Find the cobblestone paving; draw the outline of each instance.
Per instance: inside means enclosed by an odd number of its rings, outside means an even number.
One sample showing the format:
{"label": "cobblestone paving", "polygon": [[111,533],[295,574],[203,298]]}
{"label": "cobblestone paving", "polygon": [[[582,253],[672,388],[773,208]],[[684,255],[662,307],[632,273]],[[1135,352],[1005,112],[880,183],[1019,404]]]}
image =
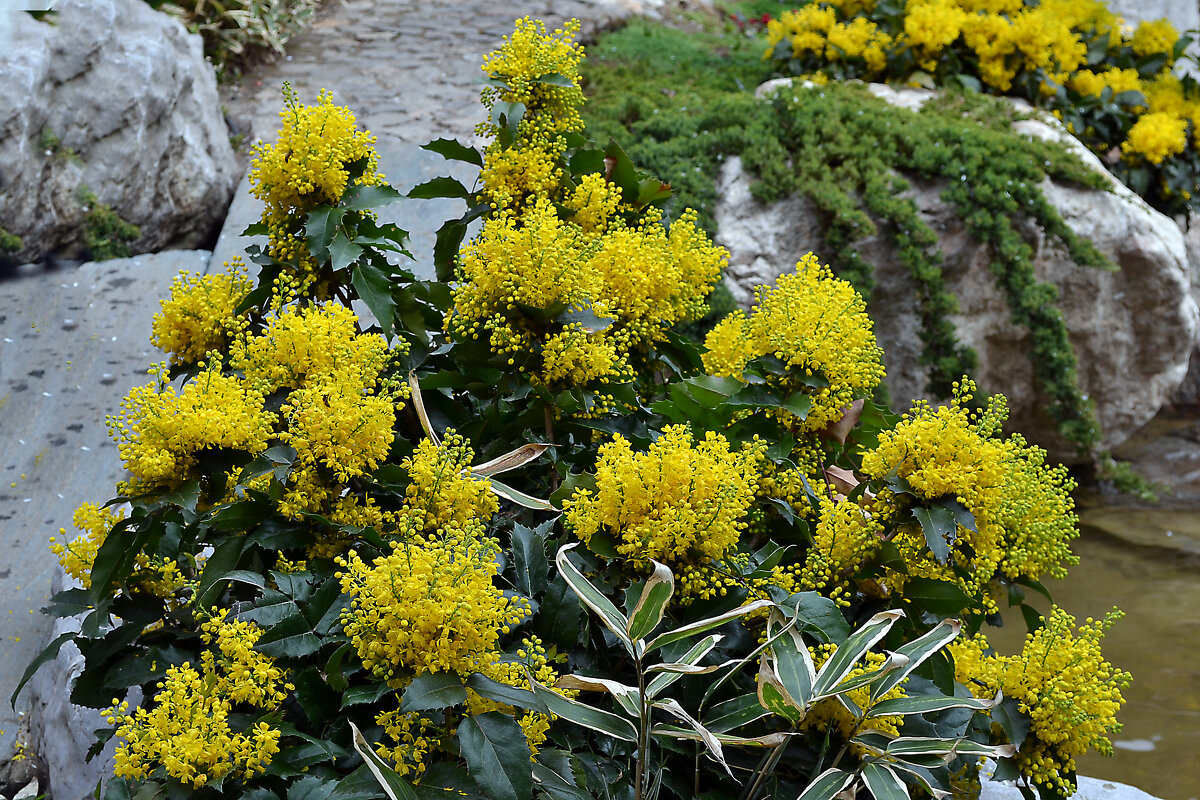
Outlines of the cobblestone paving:
{"label": "cobblestone paving", "polygon": [[666,0],[344,0],[328,7],[313,26],[289,45],[287,58],[251,71],[239,84],[223,88],[223,101],[235,124],[249,127],[246,137],[272,139],[278,123],[282,83],[289,80],[304,102],[313,103],[320,88],[330,89],[336,103],[352,108],[361,124],[378,136],[380,144],[421,143],[443,136],[466,140],[485,113],[478,101],[481,56],[497,47],[503,35],[512,31],[514,20],[526,15],[544,20],[549,30],[574,17],[581,21],[581,38],[585,41],[638,12],[655,14]]}

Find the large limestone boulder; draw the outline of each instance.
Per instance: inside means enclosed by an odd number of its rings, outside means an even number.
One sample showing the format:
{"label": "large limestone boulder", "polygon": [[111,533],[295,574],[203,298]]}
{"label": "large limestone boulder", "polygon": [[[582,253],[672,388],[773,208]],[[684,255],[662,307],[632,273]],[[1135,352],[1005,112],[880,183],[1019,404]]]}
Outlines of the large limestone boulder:
{"label": "large limestone boulder", "polygon": [[48,255],[75,255],[82,249],[85,208],[80,196],[85,187],[126,221],[140,227],[141,235],[132,245],[134,253],[200,245],[210,237],[222,218],[239,176],[211,67],[204,59],[200,37],[188,33],[179,22],[138,0],[63,0],[55,6],[54,24],[39,22],[25,13],[7,13],[8,43],[0,49],[0,86],[5,87],[5,101],[0,107],[0,225],[23,240],[23,248],[8,256],[13,263],[41,260]]}
{"label": "large limestone boulder", "polygon": [[[1104,435],[1103,448],[1113,448],[1153,417],[1183,382],[1198,327],[1198,306],[1190,291],[1187,255],[1181,229],[1113,179],[1111,193],[1044,182],[1045,195],[1075,232],[1091,241],[1120,268],[1114,273],[1075,265],[1064,251],[1031,225],[1022,229],[1034,250],[1038,277],[1059,287],[1059,302],[1079,364],[1079,386],[1094,403]],[[984,389],[1008,395],[1012,426],[1065,462],[1078,459],[1044,410],[1048,404],[1034,386],[1027,331],[1012,324],[1004,297],[988,270],[989,251],[969,235],[951,206],[940,198],[943,183],[914,181],[910,191],[925,222],[939,234],[947,286],[958,299],[959,311],[953,318],[960,340],[978,352],[977,378]],[[727,277],[737,301],[749,307],[755,284],[771,283],[809,250],[822,254],[821,218],[806,199],[794,197],[766,206],[750,197],[751,180],[736,157],[724,163],[718,177],[717,240],[732,252]],[[861,253],[876,266],[877,284],[870,308],[885,357],[889,388],[898,404],[925,395],[925,369],[918,364],[921,346],[914,288],[889,236],[881,235],[857,243]],[[1043,121],[1027,120],[1016,124],[1022,134],[1066,141],[1088,165],[1107,175],[1099,161],[1062,129]],[[932,94],[922,90],[895,91],[882,85],[871,90],[896,106],[917,108]],[[807,91],[776,83],[771,91]]]}

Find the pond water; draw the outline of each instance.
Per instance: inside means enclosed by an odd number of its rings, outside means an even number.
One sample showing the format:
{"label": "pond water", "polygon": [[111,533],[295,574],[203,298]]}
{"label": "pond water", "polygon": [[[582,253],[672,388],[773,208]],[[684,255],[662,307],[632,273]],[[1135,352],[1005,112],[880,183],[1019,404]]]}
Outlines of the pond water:
{"label": "pond water", "polygon": [[[1081,621],[1088,616],[1099,619],[1115,605],[1127,614],[1107,634],[1102,647],[1109,661],[1133,674],[1133,685],[1123,693],[1127,701],[1120,716],[1125,727],[1113,737],[1116,753],[1110,759],[1091,752],[1078,761],[1079,773],[1134,785],[1164,800],[1200,800],[1200,539],[1200,511],[1108,507],[1094,497],[1080,497],[1081,535],[1072,548],[1081,560],[1065,580],[1047,582],[1056,602]],[[986,631],[998,651],[1010,654],[1019,650],[1025,629],[1018,614],[1008,613],[1006,629]],[[1044,598],[1037,597],[1039,609],[1046,611]]]}

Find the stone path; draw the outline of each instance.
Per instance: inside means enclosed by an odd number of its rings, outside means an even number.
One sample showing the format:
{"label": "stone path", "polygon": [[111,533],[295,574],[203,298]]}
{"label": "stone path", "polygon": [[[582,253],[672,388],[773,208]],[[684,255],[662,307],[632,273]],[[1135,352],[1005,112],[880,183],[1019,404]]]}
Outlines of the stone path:
{"label": "stone path", "polygon": [[249,136],[272,140],[281,104],[280,86],[289,80],[304,102],[313,102],[320,88],[330,89],[336,102],[354,110],[360,123],[377,135],[382,146],[402,142],[420,144],[440,136],[468,138],[484,112],[478,100],[481,56],[499,46],[502,36],[512,31],[514,20],[525,15],[544,20],[549,30],[575,17],[581,21],[581,38],[586,40],[637,12],[655,14],[667,0],[349,0],[331,6],[309,31],[290,44],[288,57],[254,72],[237,85],[225,88],[222,99],[235,123],[249,125]]}

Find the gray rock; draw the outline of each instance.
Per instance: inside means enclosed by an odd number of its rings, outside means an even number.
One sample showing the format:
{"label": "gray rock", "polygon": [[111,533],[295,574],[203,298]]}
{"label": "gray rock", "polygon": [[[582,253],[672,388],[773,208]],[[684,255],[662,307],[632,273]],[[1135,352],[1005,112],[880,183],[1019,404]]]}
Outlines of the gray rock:
{"label": "gray rock", "polygon": [[[1184,237],[1189,266],[1190,280],[1190,290],[1193,298],[1200,304],[1200,217],[1193,216],[1189,223],[1184,223]],[[1193,406],[1200,405],[1200,341],[1193,350],[1188,372],[1181,386],[1172,398],[1174,404],[1184,406]]]}
{"label": "gray rock", "polygon": [[[1200,318],[1196,301],[1191,297],[1184,240],[1177,225],[1113,180],[1111,194],[1046,182],[1042,189],[1073,231],[1095,243],[1121,269],[1113,273],[1075,265],[1064,252],[1031,227],[1025,231],[1035,250],[1035,268],[1040,279],[1059,287],[1060,304],[1078,360],[1080,388],[1093,400],[1104,434],[1103,448],[1113,448],[1153,417],[1183,382]],[[1077,458],[1044,410],[1047,404],[1034,387],[1027,332],[1010,322],[1007,304],[988,270],[988,250],[969,236],[952,208],[939,197],[943,184],[914,182],[911,191],[925,222],[939,234],[947,287],[959,300],[959,313],[953,317],[961,341],[977,350],[980,363],[975,375],[984,389],[1008,395],[1012,426],[1065,462]],[[736,157],[723,164],[718,180],[717,240],[731,250],[729,280],[736,299],[747,307],[753,300],[752,286],[772,282],[811,249],[821,255],[821,220],[806,199],[794,197],[765,207],[749,195],[750,180]],[[876,266],[877,283],[870,308],[885,357],[889,388],[897,402],[925,395],[925,370],[918,363],[921,347],[913,287],[887,236],[877,236],[857,243],[861,253]],[[1023,134],[1066,141],[1092,167],[1106,175],[1098,160],[1061,129],[1040,121],[1028,120],[1017,124]],[[873,86],[872,91],[898,106],[916,108],[930,93]]]}
{"label": "gray rock", "polygon": [[0,50],[0,85],[6,86],[6,101],[0,109],[0,226],[23,238],[24,247],[12,256],[18,263],[82,251],[84,213],[79,193],[85,186],[127,222],[140,226],[141,236],[131,245],[136,253],[168,247],[194,247],[208,240],[223,217],[238,175],[211,66],[204,60],[200,36],[188,34],[179,22],[138,0],[62,0],[51,26],[22,13],[10,15],[11,45]]}
{"label": "gray rock", "polygon": [[[117,739],[110,739],[101,752],[90,761],[85,761],[88,751],[96,741],[94,731],[109,726],[99,710],[75,705],[69,701],[73,683],[85,667],[83,656],[73,642],[67,642],[54,660],[44,665],[29,683],[28,745],[37,755],[48,782],[44,793],[56,800],[90,800],[101,780],[112,775]],[[82,621],[80,616],[55,620],[52,636],[78,632]],[[59,568],[51,581],[51,593],[79,586]],[[133,708],[141,702],[141,691],[135,688],[127,699]]]}
{"label": "gray rock", "polygon": [[[1155,796],[1135,787],[1122,783],[1080,776],[1078,780],[1077,791],[1069,800],[1158,800]],[[1022,794],[1014,784],[988,781],[982,784],[979,800],[1022,800]]]}
{"label": "gray rock", "polygon": [[[70,517],[82,501],[107,502],[124,473],[115,444],[107,436],[104,416],[115,412],[129,388],[149,382],[145,369],[163,356],[149,344],[151,320],[179,270],[203,271],[209,260],[208,251],[172,251],[164,253],[85,265],[76,271],[43,273],[0,284],[0,468],[0,608],[12,611],[0,616],[0,770],[10,757],[22,717],[7,703],[26,667],[52,638],[53,620],[37,612],[48,600],[58,565],[47,541],[65,526],[74,535]],[[18,699],[17,709],[27,709],[32,696],[28,687]]]}

